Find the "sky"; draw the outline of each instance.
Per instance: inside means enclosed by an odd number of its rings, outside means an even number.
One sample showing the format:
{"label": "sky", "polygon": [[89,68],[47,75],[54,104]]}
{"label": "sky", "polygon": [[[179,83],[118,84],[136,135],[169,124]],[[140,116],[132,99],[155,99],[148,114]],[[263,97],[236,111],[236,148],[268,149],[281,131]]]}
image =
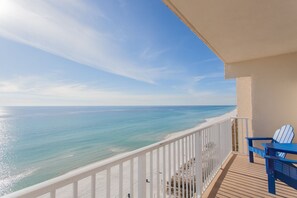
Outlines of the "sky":
{"label": "sky", "polygon": [[224,80],[224,63],[160,0],[62,0],[0,0],[0,106],[38,106],[113,105],[234,105],[236,96],[234,80]]}

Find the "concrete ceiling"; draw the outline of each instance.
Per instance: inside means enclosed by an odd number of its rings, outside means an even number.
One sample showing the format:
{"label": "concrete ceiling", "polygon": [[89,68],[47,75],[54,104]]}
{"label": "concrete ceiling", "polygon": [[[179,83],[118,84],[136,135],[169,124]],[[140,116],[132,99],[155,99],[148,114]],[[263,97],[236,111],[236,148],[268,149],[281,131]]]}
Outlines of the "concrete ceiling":
{"label": "concrete ceiling", "polygon": [[293,52],[297,52],[297,0],[163,0],[168,7],[179,16],[184,23],[191,28],[194,33],[198,36],[226,63],[238,62],[289,53]]}

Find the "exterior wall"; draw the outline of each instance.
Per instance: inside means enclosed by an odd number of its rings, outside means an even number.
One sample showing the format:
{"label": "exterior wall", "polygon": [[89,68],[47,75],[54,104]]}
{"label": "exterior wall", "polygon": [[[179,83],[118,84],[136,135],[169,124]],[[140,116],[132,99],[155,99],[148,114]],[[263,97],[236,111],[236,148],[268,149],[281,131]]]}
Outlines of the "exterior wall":
{"label": "exterior wall", "polygon": [[[295,133],[297,133],[297,53],[290,54],[265,58],[261,59],[226,65],[226,77],[229,78],[237,77],[238,86],[237,87],[239,116],[242,116],[251,114],[252,120],[253,136],[272,136],[277,128],[285,124],[291,124],[295,129]],[[248,82],[247,78],[241,78],[250,76],[250,82]],[[249,102],[249,95],[251,98],[251,102]],[[297,138],[296,136],[294,142],[297,142]],[[248,111],[249,107],[252,111]],[[249,90],[249,83],[251,88]]]}
{"label": "exterior wall", "polygon": [[250,137],[253,136],[252,131],[252,121],[251,123],[252,117],[252,104],[251,81],[251,77],[241,77],[236,79],[237,102],[237,116],[240,118],[248,118],[248,134],[246,134],[246,123],[244,119],[238,119],[238,134],[239,142],[238,140],[239,152],[242,153],[247,153],[247,143],[245,139],[246,135]]}
{"label": "exterior wall", "polygon": [[[241,77],[236,79],[236,87],[237,95],[238,117],[242,117],[249,118],[251,121],[252,119],[252,101],[251,82],[251,77]],[[253,134],[248,134],[251,135]]]}

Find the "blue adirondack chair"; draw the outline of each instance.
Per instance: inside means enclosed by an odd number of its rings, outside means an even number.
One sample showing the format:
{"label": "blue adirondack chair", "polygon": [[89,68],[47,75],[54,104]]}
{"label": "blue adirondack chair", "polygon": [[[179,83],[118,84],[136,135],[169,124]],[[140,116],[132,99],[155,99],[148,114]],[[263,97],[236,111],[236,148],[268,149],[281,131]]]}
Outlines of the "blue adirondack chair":
{"label": "blue adirondack chair", "polygon": [[[271,140],[271,143],[292,143],[293,140],[295,135],[294,132],[294,128],[290,125],[285,125],[280,128],[281,129],[276,130],[276,131],[273,137],[247,137],[249,154],[249,160],[252,164],[254,162],[254,158],[253,153],[255,153],[264,158],[265,153],[264,150],[253,146],[253,141],[260,140]],[[282,152],[278,152],[277,155],[278,157],[285,158],[286,154]]]}
{"label": "blue adirondack chair", "polygon": [[265,152],[266,170],[268,177],[268,189],[269,193],[276,194],[275,183],[276,180],[279,180],[285,183],[295,189],[297,189],[297,160],[286,159],[281,157],[276,156],[278,155],[276,154],[280,152],[284,153],[288,153],[297,155],[297,144],[286,144],[270,143],[262,145],[265,147]]}

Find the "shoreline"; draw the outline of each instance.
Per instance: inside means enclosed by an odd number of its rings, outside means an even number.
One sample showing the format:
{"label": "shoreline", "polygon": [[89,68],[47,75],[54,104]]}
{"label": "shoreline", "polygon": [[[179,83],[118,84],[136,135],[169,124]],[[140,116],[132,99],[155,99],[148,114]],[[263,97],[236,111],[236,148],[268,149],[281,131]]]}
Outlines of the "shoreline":
{"label": "shoreline", "polygon": [[229,117],[235,117],[237,113],[237,108],[232,111],[226,113],[220,116],[212,117],[205,119],[205,121],[191,128],[185,130],[179,131],[172,133],[169,134],[165,136],[162,140],[167,140],[175,138],[180,136],[181,135],[192,132],[193,131],[199,130],[199,129],[217,122],[221,122],[220,121],[225,119]]}

